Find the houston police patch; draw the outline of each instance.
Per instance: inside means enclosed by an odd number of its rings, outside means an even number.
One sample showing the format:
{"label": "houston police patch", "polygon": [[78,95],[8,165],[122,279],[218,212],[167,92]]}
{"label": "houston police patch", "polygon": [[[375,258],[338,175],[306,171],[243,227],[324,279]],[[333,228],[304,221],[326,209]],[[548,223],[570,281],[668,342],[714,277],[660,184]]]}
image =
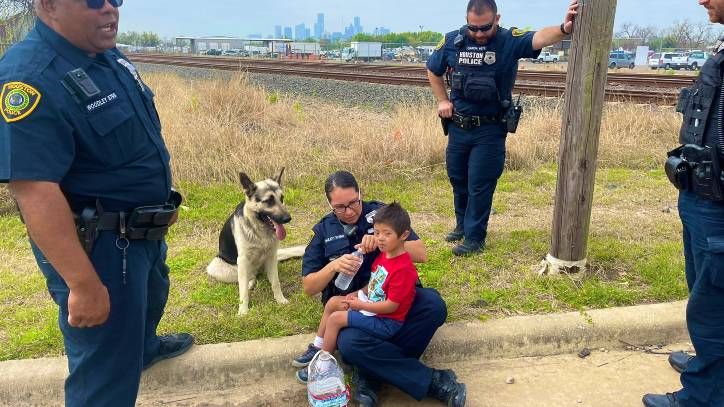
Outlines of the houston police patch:
{"label": "houston police patch", "polygon": [[520,29],[513,27],[512,30],[512,35],[515,37],[519,37],[525,35],[525,34],[530,31],[527,29]]}
{"label": "houston police patch", "polygon": [[16,122],[30,115],[37,107],[41,98],[40,92],[30,85],[20,82],[8,82],[3,85],[0,97],[1,114],[7,123]]}

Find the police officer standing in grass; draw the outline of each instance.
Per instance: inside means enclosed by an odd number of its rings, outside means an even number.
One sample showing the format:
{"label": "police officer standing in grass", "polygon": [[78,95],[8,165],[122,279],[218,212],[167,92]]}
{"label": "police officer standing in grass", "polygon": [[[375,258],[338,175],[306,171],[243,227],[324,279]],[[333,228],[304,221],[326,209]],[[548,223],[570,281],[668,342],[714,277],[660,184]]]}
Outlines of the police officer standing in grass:
{"label": "police officer standing in grass", "polygon": [[[670,152],[665,168],[668,177],[679,190],[679,212],[682,223],[686,279],[690,294],[686,314],[688,331],[696,353],[694,357],[678,352],[671,355],[669,361],[681,374],[682,390],[662,395],[649,393],[642,398],[646,407],[682,407],[724,406],[724,171],[724,96],[722,78],[724,71],[724,36],[717,45],[713,56],[702,66],[699,78],[693,86],[682,91],[677,108],[684,118],[679,139],[681,146]],[[699,4],[705,7],[712,23],[724,24],[724,0],[699,0]]]}
{"label": "police officer standing in grass", "polygon": [[0,61],[1,108],[0,133],[0,182],[7,182],[18,204],[31,239],[32,250],[45,277],[50,295],[59,307],[59,321],[70,371],[65,383],[65,406],[134,406],[142,370],[160,360],[178,355],[191,348],[194,339],[188,334],[157,336],[156,329],[164,311],[169,289],[168,269],[165,263],[167,247],[163,239],[168,227],[174,222],[181,196],[172,191],[169,155],[161,135],[161,127],[150,89],[143,83],[134,66],[115,48],[121,0],[34,0],[39,21],[24,40],[10,49]]}
{"label": "police officer standing in grass", "polygon": [[[446,156],[448,174],[453,190],[456,219],[456,228],[445,237],[450,242],[465,240],[453,248],[454,255],[466,255],[481,251],[484,247],[494,191],[505,163],[505,141],[507,132],[514,132],[522,109],[516,106],[512,96],[518,60],[522,58],[536,58],[542,48],[555,44],[572,32],[574,18],[577,12],[578,0],[572,0],[562,24],[534,32],[503,28],[498,25],[500,18],[495,0],[470,0],[467,7],[467,23],[458,30],[448,33],[427,63],[429,81],[438,103],[438,114],[443,120],[443,126],[449,138]],[[445,73],[451,87],[449,98],[445,85]]]}

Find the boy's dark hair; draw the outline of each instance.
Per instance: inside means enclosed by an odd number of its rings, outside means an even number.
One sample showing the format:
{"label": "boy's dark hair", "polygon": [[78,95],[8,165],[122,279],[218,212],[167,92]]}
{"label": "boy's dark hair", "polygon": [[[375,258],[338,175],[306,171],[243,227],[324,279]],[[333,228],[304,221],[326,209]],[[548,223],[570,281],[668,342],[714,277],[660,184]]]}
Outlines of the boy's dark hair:
{"label": "boy's dark hair", "polygon": [[330,194],[334,188],[353,188],[359,193],[359,187],[357,182],[354,176],[350,172],[346,171],[338,171],[329,175],[325,183],[325,192],[328,202],[330,199]]}
{"label": "boy's dark hair", "polygon": [[374,216],[373,221],[374,224],[384,224],[390,226],[396,233],[399,238],[405,231],[409,231],[411,228],[411,223],[409,215],[405,209],[397,202],[394,202],[379,209]]}
{"label": "boy's dark hair", "polygon": [[482,15],[487,11],[491,11],[497,15],[497,5],[495,0],[469,0],[467,8],[467,12],[473,12],[478,15]]}

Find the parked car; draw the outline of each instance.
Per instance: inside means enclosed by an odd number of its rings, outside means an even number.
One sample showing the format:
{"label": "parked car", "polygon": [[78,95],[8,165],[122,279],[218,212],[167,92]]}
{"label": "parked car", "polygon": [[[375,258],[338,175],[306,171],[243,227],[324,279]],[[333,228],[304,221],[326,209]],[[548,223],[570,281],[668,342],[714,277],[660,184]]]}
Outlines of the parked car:
{"label": "parked car", "polygon": [[687,68],[688,64],[686,56],[682,53],[672,52],[666,52],[662,53],[658,53],[653,55],[649,61],[649,65],[651,69],[676,69]]}
{"label": "parked car", "polygon": [[688,69],[693,70],[697,70],[701,68],[708,59],[710,55],[709,53],[702,51],[691,51],[687,57],[687,61]]}
{"label": "parked car", "polygon": [[635,59],[632,53],[625,52],[611,52],[609,56],[608,64],[609,68],[614,69],[626,67],[632,70],[635,66]]}
{"label": "parked car", "polygon": [[208,49],[205,53],[205,55],[219,56],[222,55],[222,51],[217,49],[215,49],[211,48],[213,49]]}
{"label": "parked car", "polygon": [[560,58],[558,54],[554,54],[549,52],[542,52],[535,61],[539,63],[558,62],[559,62]]}

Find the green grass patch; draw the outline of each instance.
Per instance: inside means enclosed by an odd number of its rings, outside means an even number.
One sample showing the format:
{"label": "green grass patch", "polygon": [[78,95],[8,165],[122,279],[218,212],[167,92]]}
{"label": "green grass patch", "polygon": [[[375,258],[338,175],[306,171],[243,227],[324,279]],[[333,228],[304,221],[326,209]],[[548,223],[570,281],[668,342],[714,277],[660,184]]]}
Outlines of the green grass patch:
{"label": "green grass patch", "polygon": [[[548,251],[557,172],[554,163],[532,170],[507,171],[499,182],[494,204],[497,213],[490,218],[486,251],[467,258],[455,258],[443,236],[454,224],[451,188],[443,167],[417,177],[404,176],[384,181],[363,182],[363,198],[384,201],[397,200],[411,212],[414,228],[427,245],[429,261],[417,267],[424,284],[439,290],[448,304],[449,321],[499,318],[509,315],[546,313],[679,300],[687,297],[678,214],[661,210],[666,203],[676,203],[676,192],[670,187],[662,170],[646,171],[613,168],[598,170],[588,253],[591,272],[580,282],[564,277],[538,277],[534,270]],[[217,251],[219,228],[245,195],[238,183],[202,185],[182,181],[179,187],[186,199],[179,223],[171,229],[168,262],[172,284],[161,332],[191,331],[200,343],[230,342],[314,332],[322,309],[318,299],[308,297],[301,292],[301,260],[296,259],[279,264],[282,289],[291,304],[279,305],[273,299],[270,286],[263,275],[252,292],[249,315],[238,318],[238,286],[209,280],[204,270]],[[46,290],[45,283],[30,254],[25,228],[14,214],[0,216],[0,255],[0,311],[4,316],[0,323],[0,360],[63,354],[62,339],[57,327],[57,310]],[[308,243],[312,226],[329,211],[322,189],[323,180],[309,176],[285,186],[285,200],[293,217],[284,246]]]}

